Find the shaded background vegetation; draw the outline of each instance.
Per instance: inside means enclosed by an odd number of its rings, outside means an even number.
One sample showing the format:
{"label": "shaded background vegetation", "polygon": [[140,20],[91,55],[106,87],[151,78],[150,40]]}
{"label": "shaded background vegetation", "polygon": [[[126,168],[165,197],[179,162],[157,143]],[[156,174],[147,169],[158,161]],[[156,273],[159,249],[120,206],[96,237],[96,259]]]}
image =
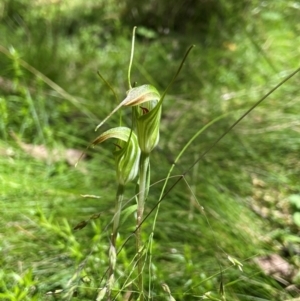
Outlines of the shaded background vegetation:
{"label": "shaded background vegetation", "polygon": [[[196,45],[164,103],[160,145],[153,155],[152,184],[164,178],[178,153],[195,133],[213,119],[224,115],[193,142],[176,166],[174,175],[180,175],[239,117],[276,84],[299,65],[299,28],[300,3],[296,1],[216,1],[212,0],[167,2],[163,1],[55,1],[3,0],[0,5],[0,97],[1,173],[0,268],[0,295],[3,300],[47,300],[55,297],[46,292],[64,289],[56,298],[61,299],[75,288],[74,300],[94,300],[107,266],[107,251],[110,221],[113,215],[115,184],[111,145],[88,151],[88,157],[76,169],[68,163],[68,158],[76,155],[64,155],[65,149],[83,150],[95,136],[94,128],[117,104],[109,88],[97,76],[97,70],[111,83],[121,102],[126,92],[132,27],[138,26],[132,80],[140,84],[151,83],[162,92],[172,78],[189,44]],[[164,282],[168,284],[176,300],[198,300],[211,291],[211,298],[222,299],[217,288],[223,282],[228,300],[290,300],[299,296],[299,228],[300,224],[299,167],[299,74],[252,112],[186,175],[186,183],[182,180],[161,204],[154,236],[151,291],[153,300],[167,299],[160,285]],[[118,261],[118,276],[121,284],[128,273],[135,246],[133,238],[127,244]],[[275,276],[260,268],[256,259],[278,254],[290,265],[291,272],[284,273],[283,262],[274,262],[278,270]],[[129,213],[132,200],[127,203],[128,217],[120,231],[120,246],[134,229],[134,215]],[[38,145],[60,152],[58,159],[51,153],[41,160],[41,150],[34,154],[27,149]],[[157,202],[162,183],[153,185],[147,207],[148,213]],[[83,231],[73,232],[73,226],[100,211],[100,218],[93,220]],[[149,237],[154,216],[150,215],[145,224],[145,242]],[[241,261],[244,266],[242,272],[228,260],[228,255]],[[120,120],[118,114],[108,121],[107,127],[116,126]],[[81,194],[100,195],[101,199],[82,199]],[[130,109],[123,116],[124,123],[130,124]],[[128,201],[134,194],[134,186],[127,189]],[[205,209],[205,215],[200,211],[198,203]],[[79,279],[88,275],[88,283]]]}

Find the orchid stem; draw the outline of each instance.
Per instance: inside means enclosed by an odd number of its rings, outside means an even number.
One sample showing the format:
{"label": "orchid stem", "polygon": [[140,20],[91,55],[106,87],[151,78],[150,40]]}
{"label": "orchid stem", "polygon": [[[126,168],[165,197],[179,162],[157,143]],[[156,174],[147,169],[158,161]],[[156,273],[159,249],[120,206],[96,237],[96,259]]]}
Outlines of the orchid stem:
{"label": "orchid stem", "polygon": [[117,253],[116,243],[119,225],[122,206],[123,199],[124,195],[124,189],[125,189],[124,185],[120,184],[118,186],[116,197],[116,205],[115,214],[113,220],[113,226],[111,236],[111,242],[109,254],[109,263],[108,282],[109,296],[108,300],[111,300],[111,292],[114,281],[114,275],[116,263],[116,259]]}
{"label": "orchid stem", "polygon": [[140,295],[138,301],[144,301],[143,286],[143,266],[144,264],[142,258],[142,228],[141,228],[143,217],[144,210],[144,206],[148,193],[149,187],[149,176],[150,158],[149,154],[142,153],[140,158],[139,173],[139,189],[137,209],[137,220],[136,243],[137,254],[138,276],[138,286]]}
{"label": "orchid stem", "polygon": [[119,184],[118,187],[116,198],[116,208],[114,217],[113,222],[113,230],[111,238],[112,245],[115,246],[116,246],[116,239],[118,231],[120,218],[121,211],[122,207],[122,203],[124,195],[124,185]]}

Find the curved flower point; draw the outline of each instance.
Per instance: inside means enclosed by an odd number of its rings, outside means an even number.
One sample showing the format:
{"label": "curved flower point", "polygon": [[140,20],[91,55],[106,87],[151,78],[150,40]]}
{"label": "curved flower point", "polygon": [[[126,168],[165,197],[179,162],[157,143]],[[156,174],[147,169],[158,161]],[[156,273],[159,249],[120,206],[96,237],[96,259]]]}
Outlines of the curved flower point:
{"label": "curved flower point", "polygon": [[125,106],[135,106],[151,100],[157,100],[157,102],[160,98],[160,94],[154,86],[148,85],[144,85],[130,89],[127,93],[127,97],[121,103]]}
{"label": "curved flower point", "polygon": [[102,121],[96,128],[95,131],[97,131],[114,113],[123,106],[132,106],[136,105],[155,99],[160,99],[160,95],[154,86],[148,85],[144,85],[134,88],[130,89],[127,93],[127,97]]}
{"label": "curved flower point", "polygon": [[117,127],[109,130],[105,132],[100,135],[93,141],[91,145],[95,145],[103,142],[108,139],[113,138],[118,139],[118,142],[116,144],[116,148],[113,154],[115,158],[117,177],[119,184],[124,185],[130,181],[134,180],[138,173],[138,167],[140,155],[140,150],[139,148],[136,134],[129,128],[125,127]]}

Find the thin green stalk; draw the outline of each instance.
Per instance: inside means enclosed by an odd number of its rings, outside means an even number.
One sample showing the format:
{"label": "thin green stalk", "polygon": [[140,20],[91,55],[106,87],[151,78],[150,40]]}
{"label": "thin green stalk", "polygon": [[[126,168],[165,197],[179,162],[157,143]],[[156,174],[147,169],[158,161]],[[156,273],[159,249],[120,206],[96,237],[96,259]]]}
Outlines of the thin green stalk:
{"label": "thin green stalk", "polygon": [[139,173],[139,189],[137,209],[137,221],[136,244],[137,255],[138,267],[138,286],[140,294],[139,301],[143,301],[144,297],[143,292],[143,268],[142,253],[141,249],[142,245],[142,233],[141,224],[143,219],[144,207],[146,199],[148,194],[149,186],[149,178],[150,158],[149,154],[142,153],[140,158]]}
{"label": "thin green stalk", "polygon": [[108,300],[112,299],[111,298],[111,289],[113,285],[114,281],[114,274],[116,262],[117,253],[116,250],[116,242],[118,231],[121,212],[123,199],[124,197],[124,189],[125,189],[124,185],[119,184],[118,187],[116,197],[116,205],[115,214],[113,220],[113,226],[111,236],[111,242],[109,252],[109,262],[108,283],[108,292],[109,296]]}
{"label": "thin green stalk", "polygon": [[116,239],[119,226],[120,217],[124,195],[124,191],[125,189],[124,185],[119,184],[118,187],[116,198],[116,206],[115,213],[113,221],[113,230],[111,236],[111,242],[113,246],[116,246]]}
{"label": "thin green stalk", "polygon": [[132,43],[130,59],[128,71],[128,83],[129,89],[132,89],[130,76],[132,65],[134,53],[135,36],[135,33],[137,28],[136,25],[133,29],[132,39]]}

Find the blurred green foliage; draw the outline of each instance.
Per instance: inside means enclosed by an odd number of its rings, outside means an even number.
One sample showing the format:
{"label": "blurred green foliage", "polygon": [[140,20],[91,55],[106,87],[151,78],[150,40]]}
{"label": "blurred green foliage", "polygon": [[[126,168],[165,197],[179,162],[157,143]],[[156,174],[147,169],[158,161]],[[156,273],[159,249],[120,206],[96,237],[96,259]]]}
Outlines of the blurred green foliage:
{"label": "blurred green foliage", "polygon": [[[1,172],[0,229],[0,300],[47,300],[53,297],[78,300],[94,300],[107,266],[107,250],[115,189],[113,160],[109,155],[109,146],[88,151],[89,158],[75,169],[64,162],[40,161],[22,149],[10,135],[11,130],[24,143],[52,148],[83,148],[95,137],[94,128],[116,105],[112,92],[97,76],[98,70],[114,88],[121,102],[127,90],[127,74],[132,26],[137,24],[138,30],[132,80],[140,85],[149,82],[163,91],[171,79],[188,45],[197,44],[164,102],[160,144],[153,156],[151,190],[146,212],[156,205],[163,180],[179,151],[197,131],[213,119],[225,115],[195,140],[175,167],[174,175],[180,175],[238,118],[263,95],[299,65],[299,3],[295,1],[217,1],[213,0],[168,2],[158,1],[55,1],[5,0],[0,2],[0,168]],[[252,259],[258,255],[288,252],[286,259],[295,269],[299,269],[299,246],[298,203],[290,200],[292,195],[299,195],[299,115],[300,105],[298,89],[300,82],[298,74],[251,113],[190,171],[162,202],[154,235],[150,290],[153,301],[168,299],[161,287],[162,282],[167,283],[175,300],[195,300],[210,296],[222,300],[217,288],[223,282],[227,300],[289,300],[298,294],[297,289],[287,290],[285,284],[262,272]],[[135,250],[134,239],[130,238],[118,256],[118,282],[123,283],[131,270]],[[134,229],[134,216],[130,212],[120,231],[119,246],[123,244]],[[99,211],[101,215],[81,231],[75,232],[71,228]],[[151,214],[145,223],[145,242],[149,239],[153,218]],[[227,259],[229,255],[243,263],[243,273]],[[128,206],[133,205],[134,186],[127,190]],[[101,199],[81,199],[80,194],[98,194]],[[125,124],[130,125],[131,119],[129,109],[122,117]],[[299,286],[299,274],[285,281]],[[108,127],[119,123],[119,114],[109,121]],[[61,289],[65,290],[56,296],[54,292]],[[91,282],[82,281],[85,275]],[[134,286],[122,289],[135,290]]]}

